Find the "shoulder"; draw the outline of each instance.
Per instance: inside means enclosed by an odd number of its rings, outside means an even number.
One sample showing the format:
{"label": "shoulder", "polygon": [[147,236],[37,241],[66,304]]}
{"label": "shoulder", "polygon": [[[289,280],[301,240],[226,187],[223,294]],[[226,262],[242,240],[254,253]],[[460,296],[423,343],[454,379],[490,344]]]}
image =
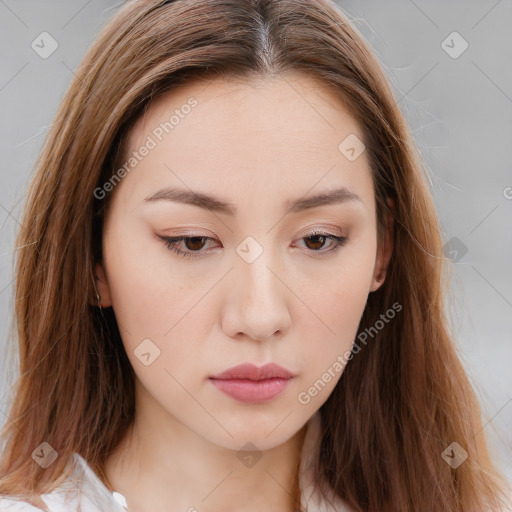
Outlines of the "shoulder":
{"label": "shoulder", "polygon": [[79,454],[74,453],[71,461],[71,471],[63,482],[51,492],[41,495],[39,502],[32,504],[20,497],[7,495],[0,495],[0,512],[73,512],[77,511],[86,512],[126,512],[125,508],[121,505]]}
{"label": "shoulder", "polygon": [[0,512],[41,512],[41,510],[46,510],[43,508],[38,508],[31,504],[27,502],[20,499],[16,499],[15,497],[7,496],[0,496]]}

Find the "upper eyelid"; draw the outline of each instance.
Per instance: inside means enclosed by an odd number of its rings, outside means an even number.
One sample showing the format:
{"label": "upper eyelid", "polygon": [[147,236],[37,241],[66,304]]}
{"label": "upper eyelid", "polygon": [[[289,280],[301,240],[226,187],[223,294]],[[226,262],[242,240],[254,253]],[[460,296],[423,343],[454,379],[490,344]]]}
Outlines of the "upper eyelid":
{"label": "upper eyelid", "polygon": [[[186,233],[188,234],[174,235],[158,235],[158,237],[166,241],[181,241],[185,239],[196,238],[204,238],[204,239],[216,241],[217,239],[214,237],[206,236],[208,235]],[[327,230],[320,228],[313,228],[305,234],[298,239],[308,238],[312,236],[318,236],[335,237],[342,238],[347,237],[343,234],[339,233],[331,233]]]}
{"label": "upper eyelid", "polygon": [[[332,226],[315,226],[307,228],[303,235],[299,238],[307,237],[315,234],[322,234],[341,237],[345,236],[346,229],[344,229],[340,226],[330,225]],[[197,232],[192,231],[195,229],[202,229],[200,228],[184,228],[185,230],[188,229],[191,231],[186,231],[182,233],[174,235],[156,235],[158,236],[162,236],[166,238],[199,238],[218,239],[214,236],[211,236]]]}

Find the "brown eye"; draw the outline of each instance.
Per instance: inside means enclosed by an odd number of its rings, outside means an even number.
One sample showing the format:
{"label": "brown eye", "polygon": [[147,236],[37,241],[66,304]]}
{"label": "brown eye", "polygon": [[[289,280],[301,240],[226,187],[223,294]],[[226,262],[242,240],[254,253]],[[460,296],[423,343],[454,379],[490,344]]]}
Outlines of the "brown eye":
{"label": "brown eye", "polygon": [[[348,238],[318,231],[315,231],[300,240],[304,240],[306,247],[313,256],[323,256],[328,254],[332,254],[339,248],[343,246],[347,243]],[[328,241],[331,241],[330,248],[322,250],[326,246]]]}
{"label": "brown eye", "polygon": [[198,251],[202,249],[204,247],[206,238],[208,237],[190,237],[184,239],[186,248],[192,251]]}
{"label": "brown eye", "polygon": [[313,244],[306,244],[310,249],[315,250],[320,250],[323,246],[325,243],[327,239],[327,237],[322,235],[315,235],[304,238],[304,240],[311,240]]}
{"label": "brown eye", "polygon": [[159,236],[169,250],[171,250],[181,256],[188,257],[198,257],[210,251],[203,250],[208,240],[214,241],[214,239],[210,237],[200,236],[185,236],[167,237]]}

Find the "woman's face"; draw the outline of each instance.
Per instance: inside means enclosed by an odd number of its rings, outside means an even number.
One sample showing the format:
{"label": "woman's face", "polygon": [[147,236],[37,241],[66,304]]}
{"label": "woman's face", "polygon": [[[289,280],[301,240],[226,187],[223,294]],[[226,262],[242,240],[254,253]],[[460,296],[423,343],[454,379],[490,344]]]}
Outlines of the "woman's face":
{"label": "woman's face", "polygon": [[[377,251],[376,210],[372,179],[360,130],[333,94],[308,76],[291,74],[248,85],[239,81],[218,79],[190,84],[154,101],[130,132],[125,150],[126,166],[103,190],[113,189],[113,198],[104,224],[102,265],[96,267],[103,307],[112,305],[127,354],[136,374],[138,409],[178,422],[206,440],[236,450],[249,441],[261,449],[272,448],[293,436],[326,400],[340,378],[369,294],[381,285],[387,259]],[[258,383],[211,380],[214,376],[233,366],[248,362],[258,366],[274,362],[294,374],[289,380],[269,379]],[[272,390],[281,392],[271,398]]]}

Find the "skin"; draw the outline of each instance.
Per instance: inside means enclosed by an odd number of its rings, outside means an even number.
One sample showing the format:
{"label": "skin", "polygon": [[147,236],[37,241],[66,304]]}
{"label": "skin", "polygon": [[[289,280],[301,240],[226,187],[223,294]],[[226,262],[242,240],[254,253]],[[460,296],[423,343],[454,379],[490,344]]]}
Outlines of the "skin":
{"label": "skin", "polygon": [[[198,103],[115,188],[103,231],[103,260],[95,266],[101,306],[114,308],[125,348],[136,375],[136,416],[132,428],[104,467],[113,488],[125,495],[131,511],[175,510],[208,512],[293,511],[298,487],[296,472],[308,420],[324,404],[342,374],[340,370],[308,404],[298,403],[298,395],[312,386],[354,342],[368,295],[382,285],[393,246],[391,221],[385,242],[378,248],[374,189],[366,152],[350,162],[337,147],[351,133],[362,139],[362,133],[334,93],[306,75],[290,74],[250,83],[221,79],[190,83],[154,101],[128,134],[125,156],[138,149],[157,126],[194,96]],[[209,377],[242,362],[276,362],[296,374],[282,394],[263,404],[244,404],[222,393],[209,382]],[[239,211],[233,216],[178,202],[143,200],[163,188],[173,186],[199,191],[233,203]],[[358,195],[360,199],[287,214],[284,202],[343,186]],[[201,251],[198,257],[185,258],[168,249],[158,236],[186,235],[213,238],[193,243],[180,242],[177,247],[186,252]],[[249,235],[264,249],[252,264],[241,258],[235,248]],[[143,365],[133,351],[148,337],[161,353],[149,366]],[[236,453],[249,441],[264,455],[253,467],[243,466]],[[335,243],[328,239],[308,238],[315,227],[328,234],[347,236],[346,244],[333,250]]]}

